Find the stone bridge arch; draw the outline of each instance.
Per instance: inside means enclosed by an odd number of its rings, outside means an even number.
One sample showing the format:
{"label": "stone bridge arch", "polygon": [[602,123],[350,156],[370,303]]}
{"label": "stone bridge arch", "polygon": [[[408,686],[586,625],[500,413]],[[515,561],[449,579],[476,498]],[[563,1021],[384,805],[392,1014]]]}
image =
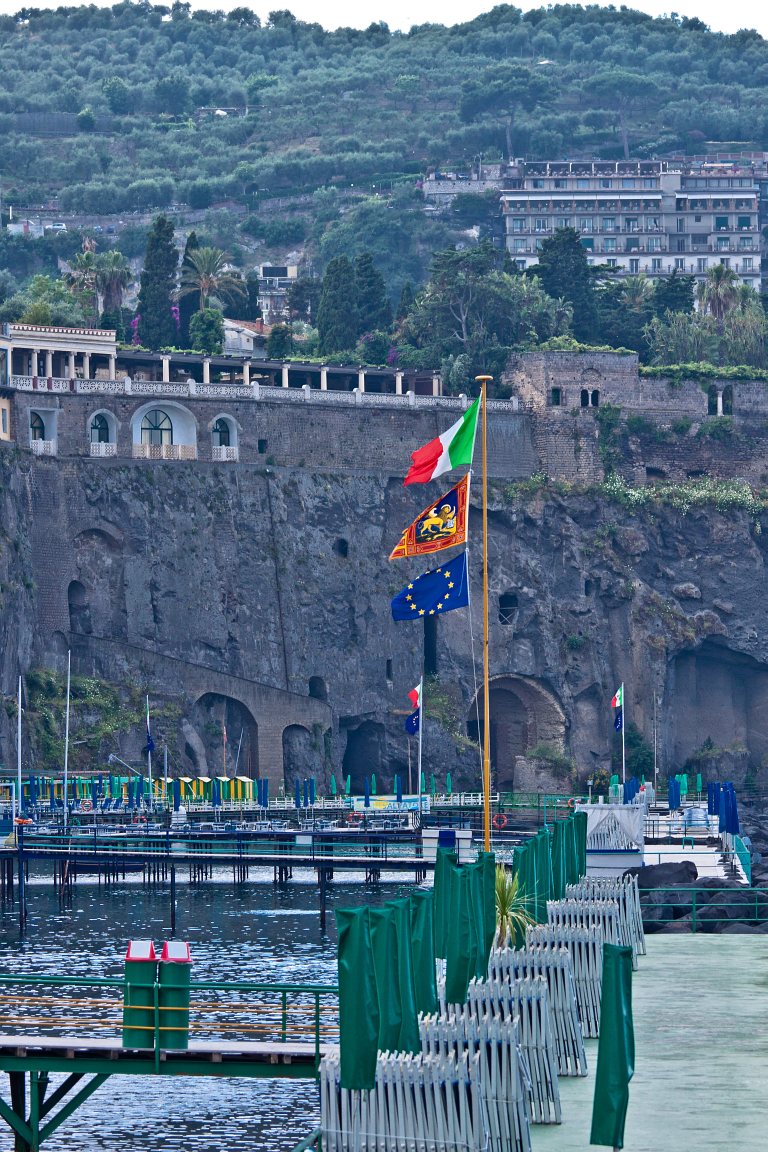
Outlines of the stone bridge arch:
{"label": "stone bridge arch", "polygon": [[[563,709],[554,693],[538,679],[511,674],[491,678],[489,693],[491,764],[495,785],[500,788],[510,788],[514,782],[515,757],[525,755],[539,743],[547,743],[563,751],[565,742],[566,718]],[[467,731],[470,739],[482,741],[484,732],[483,717],[483,692],[481,688],[472,703],[467,719]]]}

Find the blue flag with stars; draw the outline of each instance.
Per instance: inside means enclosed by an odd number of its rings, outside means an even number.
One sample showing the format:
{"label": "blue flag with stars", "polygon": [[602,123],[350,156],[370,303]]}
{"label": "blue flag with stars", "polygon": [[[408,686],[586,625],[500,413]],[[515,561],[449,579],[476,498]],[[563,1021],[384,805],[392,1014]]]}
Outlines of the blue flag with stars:
{"label": "blue flag with stars", "polygon": [[469,592],[467,572],[466,552],[462,552],[452,560],[440,567],[422,575],[408,585],[391,601],[392,615],[395,621],[421,618],[442,613],[467,606],[469,602]]}

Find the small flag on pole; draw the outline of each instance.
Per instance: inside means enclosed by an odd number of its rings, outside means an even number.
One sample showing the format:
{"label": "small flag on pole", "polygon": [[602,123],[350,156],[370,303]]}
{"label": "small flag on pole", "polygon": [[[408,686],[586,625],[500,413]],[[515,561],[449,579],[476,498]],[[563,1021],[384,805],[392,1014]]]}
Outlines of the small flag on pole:
{"label": "small flag on pole", "polygon": [[623,683],[617,690],[611,701],[611,708],[623,708]]}
{"label": "small flag on pole", "polygon": [[415,688],[408,693],[408,697],[414,709],[414,710],[407,718],[405,722],[405,729],[409,735],[415,735],[419,732],[421,719],[421,706],[422,684],[421,681]]}
{"label": "small flag on pole", "polygon": [[392,615],[395,621],[421,618],[425,616],[431,616],[467,606],[469,602],[469,595],[466,558],[466,552],[463,552],[440,568],[423,574],[410,583],[391,601]]}
{"label": "small flag on pole", "polygon": [[147,740],[145,750],[145,754],[149,755],[155,751],[155,745],[151,734],[150,723],[149,702],[147,696],[146,725],[146,730]]}
{"label": "small flag on pole", "polygon": [[467,516],[470,478],[468,474],[447,492],[427,506],[402,534],[400,540],[389,556],[390,560],[411,556],[428,555],[444,549],[465,544],[467,537]]}
{"label": "small flag on pole", "polygon": [[405,486],[414,483],[425,483],[461,465],[471,465],[473,456],[480,401],[479,396],[467,410],[461,418],[438,437],[412,453],[412,465],[404,481]]}
{"label": "small flag on pole", "polygon": [[614,721],[614,730],[617,732],[621,732],[623,728],[623,712],[621,708],[619,708],[616,713]]}

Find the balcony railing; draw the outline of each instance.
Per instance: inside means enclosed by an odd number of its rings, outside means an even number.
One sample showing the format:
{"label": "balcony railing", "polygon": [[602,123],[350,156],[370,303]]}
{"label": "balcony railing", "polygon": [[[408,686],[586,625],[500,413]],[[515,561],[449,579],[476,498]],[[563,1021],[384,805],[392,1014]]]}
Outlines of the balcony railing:
{"label": "balcony railing", "polygon": [[152,460],[197,460],[197,445],[175,444],[133,444],[133,458]]}
{"label": "balcony railing", "polygon": [[51,440],[35,439],[31,441],[31,450],[34,455],[43,456],[57,456],[57,440]]}
{"label": "balcony railing", "polygon": [[113,442],[90,442],[90,457],[113,457],[117,455],[117,445]]}
{"label": "balcony railing", "polygon": [[220,462],[235,462],[239,460],[239,450],[238,446],[221,446],[212,446],[212,460]]}

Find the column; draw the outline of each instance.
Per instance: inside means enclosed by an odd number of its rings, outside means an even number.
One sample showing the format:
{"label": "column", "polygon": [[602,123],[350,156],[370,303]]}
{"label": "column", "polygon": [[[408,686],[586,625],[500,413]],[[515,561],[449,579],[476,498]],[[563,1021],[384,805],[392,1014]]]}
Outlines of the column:
{"label": "column", "polygon": [[76,377],[75,356],[75,352],[68,352],[68,375],[70,379],[74,379]]}
{"label": "column", "polygon": [[361,393],[365,393],[365,371],[361,368],[358,373],[358,388]]}
{"label": "column", "polygon": [[46,348],[45,353],[45,377],[50,379],[53,375],[53,359],[52,350]]}
{"label": "column", "polygon": [[717,416],[723,416],[723,397],[721,389],[717,389],[717,401],[716,412]]}
{"label": "column", "polygon": [[395,391],[396,395],[403,395],[403,387],[404,373],[400,371],[397,371],[395,377]]}
{"label": "column", "polygon": [[203,377],[203,384],[210,384],[210,361],[208,358],[204,358],[202,363]]}
{"label": "column", "polygon": [[432,381],[432,395],[436,397],[440,395],[440,376],[437,374],[433,374]]}
{"label": "column", "polygon": [[84,352],[82,356],[83,364],[83,378],[86,380],[91,379],[90,354]]}
{"label": "column", "polygon": [[289,368],[287,363],[282,364],[282,387],[286,389],[289,387]]}
{"label": "column", "polygon": [[164,355],[161,362],[162,364],[162,383],[170,383],[170,357]]}
{"label": "column", "polygon": [[109,380],[116,380],[116,359],[115,355],[109,354]]}
{"label": "column", "polygon": [[31,370],[30,374],[34,377],[38,376],[40,350],[37,348],[33,348],[31,355]]}
{"label": "column", "polygon": [[326,366],[322,366],[320,370],[320,390],[327,391],[328,387],[328,370]]}
{"label": "column", "polygon": [[244,361],[242,366],[243,384],[244,387],[250,387],[250,361]]}

